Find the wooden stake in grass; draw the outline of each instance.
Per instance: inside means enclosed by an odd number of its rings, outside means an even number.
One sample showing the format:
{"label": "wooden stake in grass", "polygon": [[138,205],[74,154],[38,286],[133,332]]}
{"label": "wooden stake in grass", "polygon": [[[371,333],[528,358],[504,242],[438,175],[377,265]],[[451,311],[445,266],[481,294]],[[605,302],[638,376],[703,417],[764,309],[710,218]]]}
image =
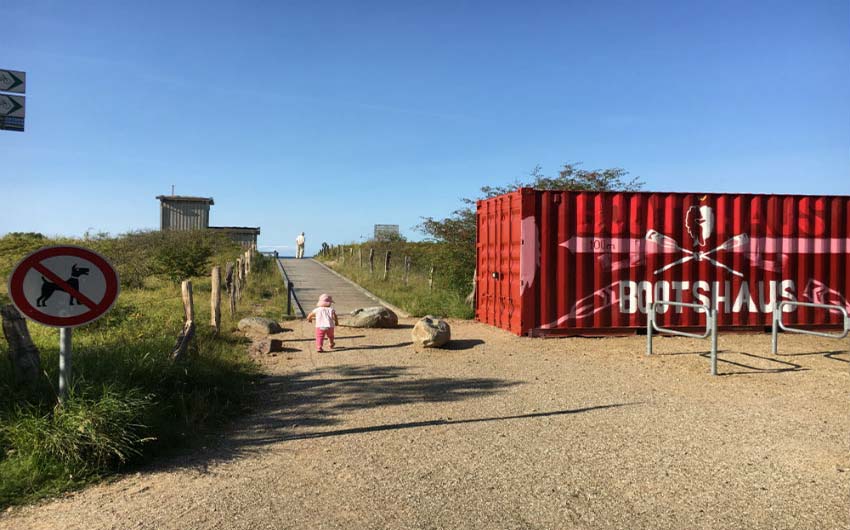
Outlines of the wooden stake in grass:
{"label": "wooden stake in grass", "polygon": [[370,248],[369,253],[369,268],[370,274],[374,274],[374,248]]}
{"label": "wooden stake in grass", "polygon": [[362,269],[363,267],[362,251],[362,247],[360,246],[358,246],[358,258],[359,268]]}
{"label": "wooden stake in grass", "polygon": [[465,301],[468,305],[474,309],[475,305],[477,289],[477,266],[474,270],[472,281],[472,291],[467,297]]}
{"label": "wooden stake in grass", "polygon": [[385,282],[388,278],[390,268],[391,252],[390,250],[386,251],[385,260],[385,265],[383,279]]}
{"label": "wooden stake in grass", "polygon": [[433,281],[435,269],[434,265],[431,265],[429,272],[428,280],[429,292],[433,292]]}
{"label": "wooden stake in grass", "polygon": [[404,265],[403,280],[405,285],[408,285],[409,274],[411,263],[411,261],[409,256],[405,256],[404,259]]}
{"label": "wooden stake in grass", "polygon": [[177,339],[171,358],[176,362],[184,361],[190,343],[195,333],[193,298],[192,283],[188,280],[182,281],[181,291],[184,307],[184,315],[185,319],[183,328]]}
{"label": "wooden stake in grass", "polygon": [[233,278],[234,266],[233,262],[227,262],[225,269],[225,286],[229,294],[232,289],[233,285]]}
{"label": "wooden stake in grass", "polygon": [[235,285],[229,292],[229,299],[230,315],[232,319],[236,312],[237,303],[236,290]]}
{"label": "wooden stake in grass", "polygon": [[221,278],[219,265],[212,268],[211,279],[211,319],[210,323],[217,335],[220,331],[221,323],[221,289],[220,284]]}
{"label": "wooden stake in grass", "polygon": [[192,282],[189,280],[184,280],[181,285],[181,292],[183,304],[184,306],[185,320],[190,321],[194,321],[195,317],[193,299],[193,295]]}
{"label": "wooden stake in grass", "polygon": [[234,276],[234,289],[236,302],[238,303],[241,298],[241,293],[243,282],[243,278],[244,270],[241,258],[237,258],[236,263],[236,270]]}
{"label": "wooden stake in grass", "polygon": [[225,283],[228,294],[231,319],[234,315],[236,310],[236,299],[234,273],[234,266],[233,262],[227,262],[226,264]]}
{"label": "wooden stake in grass", "polygon": [[0,313],[4,335],[9,345],[8,355],[13,369],[14,378],[18,382],[30,385],[36,382],[41,372],[40,361],[40,352],[33,342],[29,333],[26,321],[14,306],[10,304],[0,308]]}

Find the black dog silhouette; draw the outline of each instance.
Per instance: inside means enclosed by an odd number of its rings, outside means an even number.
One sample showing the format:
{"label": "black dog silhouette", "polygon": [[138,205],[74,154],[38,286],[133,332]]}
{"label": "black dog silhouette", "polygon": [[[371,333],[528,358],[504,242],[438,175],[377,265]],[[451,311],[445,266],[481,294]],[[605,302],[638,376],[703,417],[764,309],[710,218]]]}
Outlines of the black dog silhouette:
{"label": "black dog silhouette", "polygon": [[[55,291],[65,291],[62,287],[48,280],[42,276],[41,296],[37,300],[37,307],[45,307],[47,301]],[[79,291],[79,277],[89,274],[90,268],[78,267],[76,263],[72,265],[71,277],[66,280],[69,286],[78,291]],[[69,305],[75,305],[74,300],[79,305],[79,300],[69,293]]]}

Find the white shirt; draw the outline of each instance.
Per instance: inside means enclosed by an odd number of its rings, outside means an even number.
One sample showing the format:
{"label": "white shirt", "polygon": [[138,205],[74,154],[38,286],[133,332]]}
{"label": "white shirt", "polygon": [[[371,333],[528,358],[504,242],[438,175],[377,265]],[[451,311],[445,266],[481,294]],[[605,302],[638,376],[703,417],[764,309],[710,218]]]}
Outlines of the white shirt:
{"label": "white shirt", "polygon": [[331,307],[317,307],[311,312],[315,315],[316,327],[325,329],[334,327],[334,320],[335,310]]}
{"label": "white shirt", "polygon": [[305,237],[303,235],[299,235],[296,239],[296,244],[299,245],[304,245],[305,241]]}

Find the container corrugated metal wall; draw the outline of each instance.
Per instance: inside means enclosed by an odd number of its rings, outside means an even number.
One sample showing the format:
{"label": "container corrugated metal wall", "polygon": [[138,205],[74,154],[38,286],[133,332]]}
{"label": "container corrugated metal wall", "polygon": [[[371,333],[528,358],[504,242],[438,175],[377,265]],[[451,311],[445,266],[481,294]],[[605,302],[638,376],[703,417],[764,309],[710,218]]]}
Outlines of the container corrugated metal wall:
{"label": "container corrugated metal wall", "polygon": [[520,285],[520,227],[519,223],[522,203],[519,194],[509,194],[492,199],[481,204],[478,209],[479,227],[477,234],[478,261],[476,275],[478,310],[485,315],[486,322],[519,334],[521,322],[519,307]]}
{"label": "container corrugated metal wall", "polygon": [[[706,303],[717,309],[720,328],[763,328],[770,325],[774,304],[784,300],[843,304],[850,311],[848,255],[850,251],[850,196],[816,196],[609,192],[547,192],[525,189],[478,203],[477,319],[517,333],[600,334],[646,328],[646,302],[658,299]],[[808,308],[789,309],[784,322],[804,326],[841,325],[841,313]],[[704,326],[704,315],[687,308],[669,308],[658,313],[659,325],[683,329]]]}

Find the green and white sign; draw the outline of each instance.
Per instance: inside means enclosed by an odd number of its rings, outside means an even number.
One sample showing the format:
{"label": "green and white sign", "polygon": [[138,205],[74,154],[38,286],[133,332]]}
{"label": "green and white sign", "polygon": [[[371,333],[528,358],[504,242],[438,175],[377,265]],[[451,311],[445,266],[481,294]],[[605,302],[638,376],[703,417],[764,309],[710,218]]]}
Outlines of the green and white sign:
{"label": "green and white sign", "polygon": [[15,96],[0,94],[0,116],[16,117],[25,118],[25,96]]}
{"label": "green and white sign", "polygon": [[25,94],[26,88],[26,73],[18,71],[0,69],[0,91]]}

